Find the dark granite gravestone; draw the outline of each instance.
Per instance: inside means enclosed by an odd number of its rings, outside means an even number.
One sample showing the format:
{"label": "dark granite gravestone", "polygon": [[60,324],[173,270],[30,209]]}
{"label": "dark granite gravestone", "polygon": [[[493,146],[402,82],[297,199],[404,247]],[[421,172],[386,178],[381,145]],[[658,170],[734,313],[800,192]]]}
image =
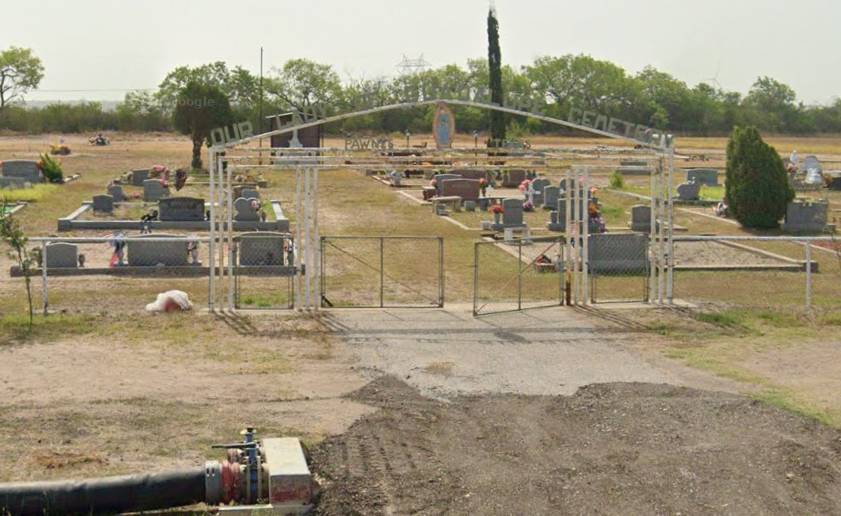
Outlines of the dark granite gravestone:
{"label": "dark granite gravestone", "polygon": [[97,195],[92,198],[94,212],[109,213],[113,213],[114,207],[114,198],[110,195]]}
{"label": "dark granite gravestone", "polygon": [[535,207],[541,206],[545,203],[544,194],[544,189],[552,183],[548,180],[543,178],[539,178],[532,181],[532,189],[534,190],[533,201]]}
{"label": "dark granite gravestone", "polygon": [[239,253],[238,257],[240,266],[280,266],[284,265],[284,242],[287,237],[281,233],[267,232],[254,232],[250,233],[245,233],[239,236]]}
{"label": "dark granite gravestone", "polygon": [[518,188],[521,183],[526,179],[526,170],[520,169],[511,169],[503,172],[502,188]]}
{"label": "dark granite gravestone", "polygon": [[678,200],[683,201],[695,201],[699,200],[701,187],[701,184],[690,180],[690,182],[684,183],[677,187]]}
{"label": "dark granite gravestone", "polygon": [[51,268],[74,268],[78,267],[78,246],[74,244],[59,242],[47,244],[46,249],[46,265],[48,270]]}
{"label": "dark granite gravestone", "polygon": [[785,232],[792,233],[822,233],[827,229],[828,211],[829,205],[827,201],[815,201],[795,200],[787,205],[785,221],[782,228]]}
{"label": "dark granite gravestone", "polygon": [[503,208],[502,224],[503,228],[524,226],[523,215],[523,203],[522,199],[516,198],[508,198],[503,200],[502,204]]}
{"label": "dark granite gravestone", "polygon": [[170,193],[168,187],[165,187],[158,179],[148,179],[143,181],[144,195],[144,202],[156,202],[164,198],[169,197]]}
{"label": "dark granite gravestone", "polygon": [[134,186],[143,186],[144,181],[149,180],[150,170],[148,169],[140,169],[138,170],[134,170],[129,173],[130,177],[131,184]]}
{"label": "dark granite gravestone", "polygon": [[43,182],[44,177],[41,171],[38,167],[37,162],[29,160],[6,160],[2,162],[1,175],[8,178],[17,178],[33,184]]}
{"label": "dark granite gravestone", "polygon": [[234,208],[235,212],[234,219],[236,221],[256,221],[260,220],[259,213],[259,201],[253,204],[253,200],[240,197],[234,201]]}
{"label": "dark granite gravestone", "polygon": [[123,202],[127,199],[121,185],[112,184],[114,185],[109,185],[107,189],[107,193],[113,197],[114,202],[118,203]]}
{"label": "dark granite gravestone", "polygon": [[[155,266],[159,265],[170,266],[188,266],[188,240],[177,235],[157,234],[139,236],[127,241],[128,261],[129,266]],[[144,241],[146,239],[164,239],[166,240]]]}
{"label": "dark granite gravestone", "polygon": [[468,200],[473,201],[478,201],[480,194],[480,181],[469,179],[448,179],[441,182],[441,197],[458,196],[464,201]]}
{"label": "dark granite gravestone", "polygon": [[158,202],[159,216],[159,221],[201,221],[205,220],[205,204],[203,199],[187,197],[173,197],[162,199]]}
{"label": "dark granite gravestone", "polygon": [[636,205],[631,208],[631,221],[630,226],[633,231],[640,232],[650,232],[651,226],[651,207],[647,205]]}
{"label": "dark granite gravestone", "polygon": [[458,179],[462,179],[461,175],[453,174],[438,174],[433,177],[436,182],[436,196],[442,196],[443,182],[449,180]]}
{"label": "dark granite gravestone", "polygon": [[544,209],[553,210],[557,208],[557,205],[560,198],[560,188],[556,186],[547,186],[543,189],[544,203]]}
{"label": "dark granite gravestone", "polygon": [[687,171],[687,182],[693,182],[693,181],[699,185],[711,186],[713,187],[718,186],[718,179],[719,171],[715,169],[691,169]]}

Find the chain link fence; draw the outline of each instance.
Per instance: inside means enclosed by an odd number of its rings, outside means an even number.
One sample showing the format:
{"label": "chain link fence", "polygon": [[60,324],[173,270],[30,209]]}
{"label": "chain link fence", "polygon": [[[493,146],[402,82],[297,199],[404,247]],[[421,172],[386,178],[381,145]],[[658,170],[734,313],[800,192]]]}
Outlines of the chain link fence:
{"label": "chain link fence", "polygon": [[235,284],[235,305],[236,309],[273,310],[294,308],[295,280],[295,255],[296,249],[294,239],[288,234],[269,232],[255,232],[237,235],[234,240],[233,273]]}
{"label": "chain link fence", "polygon": [[[128,313],[143,309],[146,304],[154,302],[159,294],[171,290],[179,290],[187,293],[194,306],[208,306],[208,269],[206,265],[209,254],[209,240],[195,236],[155,235],[126,236],[118,234],[107,237],[47,237],[30,239],[29,244],[32,263],[29,273],[31,279],[34,305],[43,313],[94,313],[98,312]],[[10,272],[13,281],[19,278],[23,286],[24,272],[17,266],[12,266]]]}
{"label": "chain link fence", "polygon": [[733,236],[697,237],[674,237],[674,274],[673,297],[677,300],[710,307],[740,307],[789,311],[836,312],[841,309],[841,244],[831,237],[737,237]]}
{"label": "chain link fence", "polygon": [[562,238],[546,239],[519,240],[509,243],[501,243],[489,241],[476,242],[474,250],[474,287],[473,314],[477,316],[508,312],[532,308],[539,308],[564,305],[565,282],[564,269],[564,250]]}
{"label": "chain link fence", "polygon": [[325,308],[419,308],[442,307],[444,303],[444,266],[443,237],[405,237],[384,236],[380,237],[321,237],[321,306]]}

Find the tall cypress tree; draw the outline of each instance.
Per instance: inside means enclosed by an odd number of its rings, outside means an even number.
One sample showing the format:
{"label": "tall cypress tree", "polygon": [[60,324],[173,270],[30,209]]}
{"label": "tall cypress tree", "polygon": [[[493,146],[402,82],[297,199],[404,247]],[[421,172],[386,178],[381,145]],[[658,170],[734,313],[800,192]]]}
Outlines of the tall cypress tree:
{"label": "tall cypress tree", "polygon": [[[495,9],[492,5],[489,11],[487,21],[488,46],[489,83],[491,95],[491,102],[500,106],[504,105],[504,95],[502,83],[501,58],[501,52],[499,42],[499,26]],[[492,111],[490,116],[491,146],[501,145],[505,138],[506,134],[506,126],[504,114],[498,111]]]}

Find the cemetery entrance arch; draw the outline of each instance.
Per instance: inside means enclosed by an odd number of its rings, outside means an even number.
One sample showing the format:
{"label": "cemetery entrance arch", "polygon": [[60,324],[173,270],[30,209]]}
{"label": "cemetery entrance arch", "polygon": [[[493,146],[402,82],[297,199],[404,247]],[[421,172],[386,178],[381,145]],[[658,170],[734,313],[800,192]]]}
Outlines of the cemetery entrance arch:
{"label": "cemetery entrance arch", "polygon": [[[392,110],[444,104],[499,111],[623,141],[633,145],[616,153],[647,154],[666,162],[659,169],[658,189],[654,187],[656,174],[652,174],[652,218],[655,222],[648,233],[649,244],[648,263],[653,283],[648,295],[656,302],[667,302],[671,297],[671,229],[671,174],[673,167],[673,150],[670,137],[637,130],[618,134],[613,119],[584,113],[579,121],[573,122],[501,106],[460,100],[428,100],[372,108],[344,114],[309,120],[299,119],[288,125],[264,134],[249,136],[247,124],[241,124],[237,131],[239,139],[217,141],[209,148],[211,241],[209,291],[209,308],[237,309],[242,306],[236,271],[243,252],[234,228],[241,207],[247,200],[235,195],[236,181],[250,171],[265,173],[268,180],[273,180],[272,172],[294,179],[294,196],[290,190],[286,203],[278,203],[271,216],[294,220],[291,232],[284,235],[287,273],[292,277],[292,306],[302,310],[317,310],[332,303],[329,298],[324,302],[322,274],[326,271],[322,263],[324,250],[318,222],[318,182],[321,171],[340,169],[372,169],[425,168],[424,162],[435,162],[434,170],[448,172],[464,166],[464,161],[473,161],[476,167],[499,170],[520,167],[532,169],[550,169],[565,160],[567,164],[591,151],[572,148],[506,149],[503,163],[498,154],[481,155],[474,149],[399,149],[358,151],[349,149],[295,147],[297,131],[330,123]],[[572,302],[586,304],[593,300],[588,250],[589,240],[586,230],[563,234],[564,262],[572,265],[562,269],[563,284],[573,284]],[[262,147],[262,141],[282,134],[292,134],[293,148]],[[612,155],[611,151],[599,149],[595,158]],[[272,263],[265,267],[283,267]],[[575,182],[581,177],[575,171]]]}

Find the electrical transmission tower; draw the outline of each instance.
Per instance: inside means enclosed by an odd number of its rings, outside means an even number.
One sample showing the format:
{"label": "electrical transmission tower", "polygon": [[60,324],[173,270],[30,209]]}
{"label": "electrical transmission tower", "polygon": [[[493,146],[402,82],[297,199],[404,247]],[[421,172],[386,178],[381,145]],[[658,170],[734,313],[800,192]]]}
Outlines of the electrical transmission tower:
{"label": "electrical transmission tower", "polygon": [[419,58],[412,59],[408,58],[404,53],[402,61],[398,63],[397,67],[401,75],[410,75],[425,71],[430,67],[430,63],[426,61],[422,53]]}

